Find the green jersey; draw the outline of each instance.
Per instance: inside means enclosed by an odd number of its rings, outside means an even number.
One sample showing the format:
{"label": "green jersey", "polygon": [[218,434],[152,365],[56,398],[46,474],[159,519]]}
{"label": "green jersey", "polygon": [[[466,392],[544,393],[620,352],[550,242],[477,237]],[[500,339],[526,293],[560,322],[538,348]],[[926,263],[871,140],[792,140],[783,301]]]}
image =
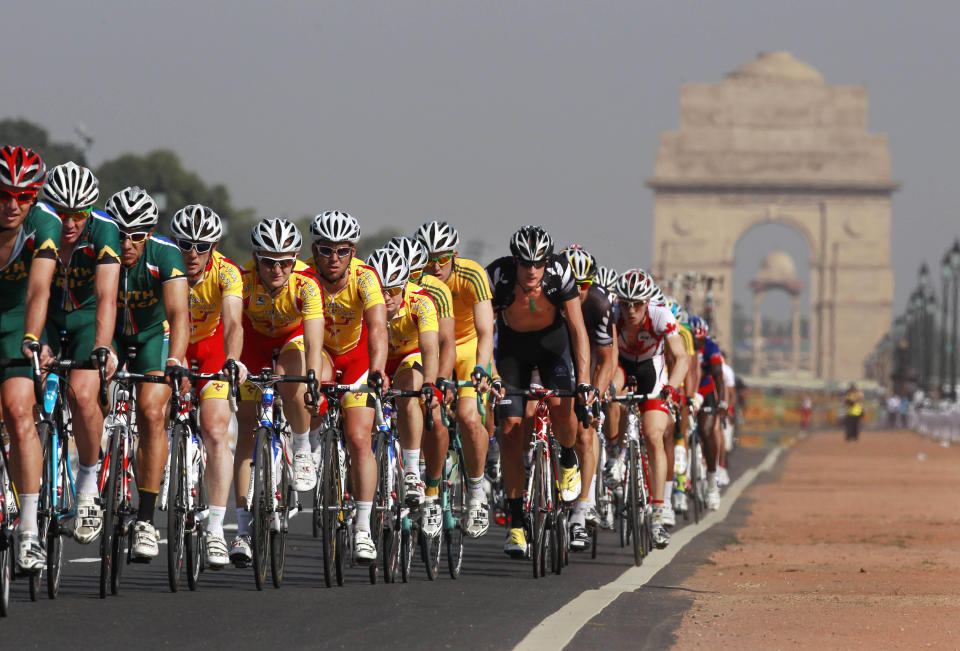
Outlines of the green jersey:
{"label": "green jersey", "polygon": [[133,267],[122,267],[119,284],[117,321],[115,337],[132,338],[139,333],[161,326],[167,321],[163,301],[162,284],[178,278],[185,278],[184,271],[185,267],[180,250],[174,243],[164,237],[152,235],[147,242],[143,252]]}
{"label": "green jersey", "polygon": [[21,331],[29,276],[33,260],[37,258],[57,259],[61,230],[61,221],[58,215],[46,204],[38,202],[30,210],[21,226],[8,261],[0,269],[0,285],[3,289],[0,294],[0,330],[7,331],[7,322],[18,313]]}
{"label": "green jersey", "polygon": [[59,262],[51,294],[49,316],[62,325],[67,313],[87,308],[93,311],[95,307],[94,280],[96,268],[102,264],[119,264],[119,228],[109,216],[98,210],[93,210],[66,264]]}

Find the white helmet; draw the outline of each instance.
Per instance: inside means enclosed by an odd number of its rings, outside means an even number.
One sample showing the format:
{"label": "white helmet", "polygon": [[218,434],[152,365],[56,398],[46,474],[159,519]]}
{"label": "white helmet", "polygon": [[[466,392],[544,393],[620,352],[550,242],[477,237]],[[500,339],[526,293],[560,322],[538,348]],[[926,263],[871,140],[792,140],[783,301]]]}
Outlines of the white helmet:
{"label": "white helmet", "polygon": [[315,216],[310,226],[310,233],[313,241],[327,240],[334,243],[345,242],[356,244],[360,238],[360,228],[356,219],[348,213],[339,211],[326,211]]}
{"label": "white helmet", "polygon": [[367,262],[377,273],[384,289],[404,286],[409,277],[409,267],[406,259],[399,250],[389,247],[385,247],[376,250],[368,257]]}
{"label": "white helmet", "polygon": [[199,204],[193,204],[184,207],[174,215],[171,224],[171,232],[175,238],[198,242],[204,242],[215,243],[219,241],[223,233],[221,218],[212,209]]}
{"label": "white helmet", "polygon": [[599,266],[597,273],[597,283],[602,287],[610,291],[614,291],[618,278],[618,274],[615,269],[602,266]]}
{"label": "white helmet", "polygon": [[407,260],[411,272],[420,270],[428,263],[428,255],[426,247],[420,239],[401,236],[395,236],[388,241],[386,248],[395,249]]}
{"label": "white helmet", "polygon": [[666,300],[665,296],[661,290],[658,285],[654,285],[654,292],[650,299],[650,302],[655,304],[662,305],[666,305]]}
{"label": "white helmet", "polygon": [[159,218],[159,213],[157,205],[153,198],[144,190],[136,186],[130,186],[116,193],[109,198],[105,205],[105,210],[122,229],[152,229],[157,225]]}
{"label": "white helmet", "polygon": [[596,261],[593,255],[581,248],[577,247],[571,247],[564,251],[576,281],[581,282],[594,280],[597,275],[597,268]]}
{"label": "white helmet", "polygon": [[48,173],[43,190],[46,201],[55,207],[75,211],[84,210],[93,206],[99,196],[99,184],[97,179],[89,169],[71,161],[53,168]]}
{"label": "white helmet", "polygon": [[459,243],[459,236],[455,228],[445,221],[432,221],[423,224],[416,233],[416,237],[422,241],[426,248],[429,254],[456,250]]}
{"label": "white helmet", "polygon": [[619,276],[614,290],[617,296],[626,302],[648,301],[654,296],[656,287],[650,275],[646,272],[640,269],[630,269]]}
{"label": "white helmet", "polygon": [[513,234],[510,243],[510,250],[514,257],[523,262],[538,262],[548,259],[554,250],[553,240],[547,231],[539,226],[529,225],[523,227]]}
{"label": "white helmet", "polygon": [[283,218],[264,218],[254,226],[251,232],[251,240],[254,251],[258,253],[291,253],[295,255],[299,253],[302,243],[302,239],[299,229],[290,221]]}

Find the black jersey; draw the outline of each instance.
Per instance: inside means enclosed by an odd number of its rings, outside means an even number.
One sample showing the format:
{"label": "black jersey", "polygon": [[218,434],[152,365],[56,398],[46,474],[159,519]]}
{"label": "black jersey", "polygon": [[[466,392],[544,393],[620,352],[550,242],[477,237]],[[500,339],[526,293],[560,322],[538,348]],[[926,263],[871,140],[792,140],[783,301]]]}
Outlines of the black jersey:
{"label": "black jersey", "polygon": [[609,347],[613,345],[613,335],[614,313],[613,306],[608,293],[594,283],[589,289],[586,297],[581,306],[586,329],[591,345],[597,347]]}
{"label": "black jersey", "polygon": [[[573,273],[565,256],[554,254],[548,259],[541,285],[544,296],[559,310],[566,301],[579,296]],[[512,256],[505,256],[494,261],[486,267],[493,294],[492,304],[496,314],[500,314],[513,303],[515,298],[516,272],[516,262]]]}

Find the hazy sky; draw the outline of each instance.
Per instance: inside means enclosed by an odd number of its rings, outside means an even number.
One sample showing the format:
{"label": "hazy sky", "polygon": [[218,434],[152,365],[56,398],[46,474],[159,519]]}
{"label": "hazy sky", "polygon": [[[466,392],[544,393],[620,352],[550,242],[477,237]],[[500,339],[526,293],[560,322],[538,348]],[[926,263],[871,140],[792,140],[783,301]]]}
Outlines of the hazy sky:
{"label": "hazy sky", "polygon": [[[802,1],[682,2],[550,2],[438,1],[246,2],[29,2],[6,8],[1,74],[6,97],[0,116],[29,118],[49,128],[54,139],[75,140],[73,124],[83,122],[94,136],[93,163],[130,151],[169,147],[209,182],[225,182],[238,206],[253,206],[263,214],[301,215],[328,209],[350,210],[368,232],[393,223],[408,231],[426,219],[445,218],[457,224],[464,239],[488,239],[485,258],[505,253],[508,236],[520,223],[544,223],[562,245],[576,238],[615,268],[648,264],[652,253],[652,193],[642,183],[652,175],[659,132],[677,128],[680,86],[685,82],[715,82],[762,51],[787,50],[819,70],[830,84],[866,84],[870,95],[870,130],[889,134],[895,178],[905,184],[894,200],[893,253],[898,306],[912,289],[921,259],[936,263],[959,231],[955,193],[960,133],[957,124],[960,4],[951,2]],[[747,282],[779,231],[739,247],[738,285]],[[807,254],[802,243],[790,249],[805,271]]]}

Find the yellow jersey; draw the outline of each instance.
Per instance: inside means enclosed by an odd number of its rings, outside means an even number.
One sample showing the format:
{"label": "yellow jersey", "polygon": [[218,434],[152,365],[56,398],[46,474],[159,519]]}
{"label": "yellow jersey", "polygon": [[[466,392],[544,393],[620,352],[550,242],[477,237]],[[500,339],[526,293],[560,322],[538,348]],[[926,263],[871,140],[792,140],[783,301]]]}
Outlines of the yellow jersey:
{"label": "yellow jersey", "polygon": [[454,317],[452,309],[452,296],[450,290],[445,283],[434,276],[424,273],[416,284],[424,291],[428,293],[433,300],[435,304],[438,319],[450,318]]}
{"label": "yellow jersey", "polygon": [[464,258],[456,257],[453,261],[453,270],[445,282],[450,290],[452,299],[452,309],[455,322],[455,331],[456,343],[460,345],[477,337],[474,320],[473,305],[492,299],[488,276],[486,270],[475,261]]}
{"label": "yellow jersey", "polygon": [[412,282],[408,282],[404,291],[403,301],[396,315],[388,321],[388,336],[389,340],[388,359],[400,358],[419,349],[419,339],[421,334],[427,332],[438,332],[438,316],[436,307],[432,298],[428,293]]}
{"label": "yellow jersey", "polygon": [[240,268],[228,258],[218,251],[214,251],[203,273],[202,279],[190,291],[190,318],[191,330],[190,343],[194,344],[212,335],[220,324],[222,313],[222,302],[224,297],[235,296],[242,299],[243,287]]}
{"label": "yellow jersey", "polygon": [[[346,286],[334,295],[324,291],[325,334],[323,347],[330,355],[343,355],[354,349],[365,334],[364,312],[372,306],[385,304],[381,283],[374,269],[360,261],[357,257],[352,257],[347,273],[349,278]],[[318,273],[312,262],[310,269],[315,273]]]}
{"label": "yellow jersey", "polygon": [[683,341],[685,350],[688,355],[693,356],[695,351],[692,332],[688,328],[681,326],[678,331]]}
{"label": "yellow jersey", "polygon": [[303,321],[324,317],[324,296],[318,281],[306,264],[298,259],[286,284],[273,297],[259,278],[254,261],[250,259],[241,273],[243,285],[242,295],[245,322],[257,332],[267,337],[276,338],[291,334],[301,326]]}

